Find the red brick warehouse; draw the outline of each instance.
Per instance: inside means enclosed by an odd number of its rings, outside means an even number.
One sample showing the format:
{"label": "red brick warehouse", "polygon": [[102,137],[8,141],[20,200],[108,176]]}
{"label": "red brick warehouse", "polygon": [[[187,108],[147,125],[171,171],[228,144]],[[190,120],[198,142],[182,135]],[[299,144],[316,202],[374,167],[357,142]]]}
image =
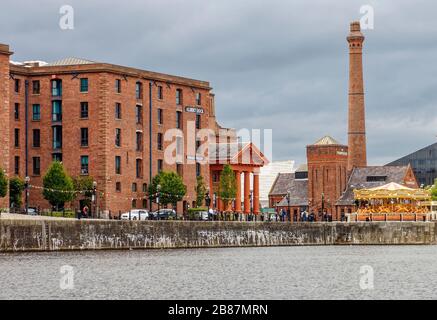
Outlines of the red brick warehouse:
{"label": "red brick warehouse", "polygon": [[[196,177],[202,175],[207,185],[210,180],[210,170],[208,161],[196,161],[202,158],[208,158],[208,154],[197,156],[196,146],[212,138],[213,143],[220,140],[217,136],[220,131],[228,132],[230,136],[226,143],[235,142],[235,131],[221,128],[216,122],[214,106],[214,95],[208,82],[109,64],[73,58],[69,58],[47,64],[40,62],[11,63],[9,46],[0,44],[0,72],[1,86],[0,135],[2,150],[0,165],[11,176],[30,177],[31,186],[42,187],[42,177],[53,160],[61,160],[71,176],[91,176],[97,183],[100,210],[116,215],[132,208],[158,208],[150,202],[146,193],[152,177],[162,171],[174,171],[181,175],[187,188],[187,196],[176,206],[179,213],[194,205]],[[175,143],[177,139],[167,141],[165,134],[170,129],[181,129],[183,141],[194,139],[192,132],[210,128],[211,136],[194,143],[196,147],[192,150],[187,143],[182,143],[183,158],[175,163],[168,163],[164,157],[166,148]],[[49,204],[44,200],[40,189],[30,188],[30,206],[49,208]],[[0,207],[8,207],[7,199],[1,199]]]}

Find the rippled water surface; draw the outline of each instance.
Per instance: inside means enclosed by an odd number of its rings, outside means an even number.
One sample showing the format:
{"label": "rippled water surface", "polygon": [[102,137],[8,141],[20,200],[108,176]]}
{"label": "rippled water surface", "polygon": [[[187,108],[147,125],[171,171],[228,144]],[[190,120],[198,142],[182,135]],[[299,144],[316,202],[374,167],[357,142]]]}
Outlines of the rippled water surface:
{"label": "rippled water surface", "polygon": [[[437,299],[437,246],[327,246],[323,247],[296,247],[209,249],[146,251],[125,251],[5,254],[0,254],[0,299],[210,299],[361,299],[411,299]],[[374,270],[374,289],[362,290],[360,281],[365,284],[369,283],[359,269],[368,265]],[[73,266],[73,274],[60,273],[62,266]],[[367,276],[371,276],[367,267],[365,271]]]}

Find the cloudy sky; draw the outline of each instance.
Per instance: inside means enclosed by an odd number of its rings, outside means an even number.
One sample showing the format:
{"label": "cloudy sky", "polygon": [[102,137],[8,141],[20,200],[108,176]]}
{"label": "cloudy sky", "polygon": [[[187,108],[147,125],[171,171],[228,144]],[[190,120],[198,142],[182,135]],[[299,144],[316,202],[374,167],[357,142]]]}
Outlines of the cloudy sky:
{"label": "cloudy sky", "polygon": [[[374,29],[365,31],[366,40],[364,56],[369,164],[375,165],[384,164],[437,141],[437,4],[433,1],[386,0],[382,1],[356,0],[151,0],[107,1],[87,0],[45,0],[39,1],[3,0],[0,15],[0,43],[8,43],[15,52],[13,59],[19,61],[35,59],[51,61],[64,57],[71,56],[123,65],[210,81],[216,95],[217,116],[223,127],[273,129],[273,160],[293,159],[302,163],[305,158],[305,146],[328,134],[347,144],[347,109],[348,59],[346,37],[350,21],[361,19],[360,6],[372,4],[375,14]],[[74,30],[63,30],[59,27],[60,7],[67,4],[74,8]]]}

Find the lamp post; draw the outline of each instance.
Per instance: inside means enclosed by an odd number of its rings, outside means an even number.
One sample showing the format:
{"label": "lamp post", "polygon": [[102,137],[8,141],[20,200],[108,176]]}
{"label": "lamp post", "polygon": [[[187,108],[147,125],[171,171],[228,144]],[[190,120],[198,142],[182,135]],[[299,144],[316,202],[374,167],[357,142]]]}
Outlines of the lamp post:
{"label": "lamp post", "polygon": [[323,220],[324,210],[324,201],[325,195],[323,191],[322,194],[321,200],[322,202],[321,207],[322,213],[321,211],[322,216],[322,220]]}
{"label": "lamp post", "polygon": [[158,205],[157,219],[159,220],[160,208],[160,194],[161,186],[159,183],[157,186],[157,196],[156,201]]}
{"label": "lamp post", "polygon": [[97,182],[95,181],[93,181],[93,195],[94,209],[94,213],[93,215],[95,219],[97,216],[97,209],[98,211],[97,202]]}
{"label": "lamp post", "polygon": [[253,196],[253,190],[250,190],[249,198],[250,202],[250,216],[252,220],[253,218],[253,202],[252,204]]}
{"label": "lamp post", "polygon": [[31,177],[27,176],[25,178],[25,189],[26,201],[25,199],[26,203],[26,215],[28,215],[29,207],[29,188],[30,178]]}
{"label": "lamp post", "polygon": [[291,220],[291,212],[290,207],[291,191],[289,190],[288,189],[286,197],[288,206],[288,211],[287,211],[290,222]]}

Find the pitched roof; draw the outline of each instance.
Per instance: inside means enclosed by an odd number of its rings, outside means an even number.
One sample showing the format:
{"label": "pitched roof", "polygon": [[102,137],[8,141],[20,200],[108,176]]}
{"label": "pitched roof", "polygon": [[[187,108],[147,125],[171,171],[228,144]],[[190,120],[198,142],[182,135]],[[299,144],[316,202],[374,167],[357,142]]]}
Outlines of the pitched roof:
{"label": "pitched roof", "polygon": [[269,193],[269,196],[276,195],[285,195],[291,186],[292,182],[293,182],[295,175],[294,173],[279,173]]}
{"label": "pitched roof", "polygon": [[263,202],[268,203],[269,198],[268,197],[270,191],[273,185],[276,180],[278,173],[290,173],[294,172],[293,166],[294,167],[294,160],[288,160],[286,161],[278,161],[272,162],[265,166],[260,169],[259,188],[260,202],[263,203]]}
{"label": "pitched roof", "polygon": [[266,165],[270,162],[257,147],[253,143],[249,142],[245,142],[243,143],[225,143],[211,144],[209,147],[209,158],[211,163],[224,161],[232,163],[237,163],[248,164],[250,163],[260,165]]}
{"label": "pitched roof", "polygon": [[290,198],[289,202],[286,195],[280,202],[277,206],[282,206],[280,207],[289,206],[308,206],[308,179],[294,179],[294,177],[290,182],[288,190],[290,193]]}
{"label": "pitched roof", "polygon": [[327,135],[315,142],[313,145],[341,145],[341,143],[340,143],[336,140],[330,136]]}
{"label": "pitched roof", "polygon": [[71,57],[67,57],[69,58],[66,58],[49,63],[45,66],[62,66],[77,65],[92,64],[96,63],[96,62],[84,59],[77,58]]}
{"label": "pitched roof", "polygon": [[[371,166],[367,167],[355,167],[352,172],[345,191],[337,201],[336,205],[354,205],[354,196],[353,189],[369,189],[385,185],[391,182],[403,185],[409,168],[408,166]],[[367,177],[374,177],[373,179]]]}

